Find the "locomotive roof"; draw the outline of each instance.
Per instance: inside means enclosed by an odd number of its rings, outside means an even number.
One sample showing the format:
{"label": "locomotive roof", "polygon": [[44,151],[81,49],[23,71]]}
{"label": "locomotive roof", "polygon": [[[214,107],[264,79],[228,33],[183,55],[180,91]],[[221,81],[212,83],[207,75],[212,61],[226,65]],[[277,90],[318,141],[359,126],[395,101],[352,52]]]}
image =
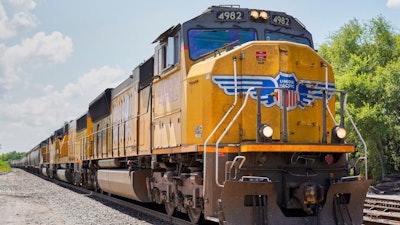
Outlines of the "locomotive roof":
{"label": "locomotive roof", "polygon": [[[269,9],[259,9],[241,8],[237,5],[224,5],[220,6],[211,6],[199,15],[183,23],[171,27],[159,35],[152,43],[165,40],[168,37],[170,37],[180,30],[183,30],[184,35],[188,30],[197,28],[224,29],[230,28],[243,29],[253,29],[258,30],[260,34],[266,30],[273,32],[285,33],[291,35],[298,36],[302,36],[309,39],[311,48],[313,46],[313,42],[311,33],[306,28],[298,19],[284,12],[268,10]],[[267,13],[268,17],[267,19],[255,19],[250,16],[252,11],[265,12]],[[227,13],[233,17],[225,17],[223,13]]]}

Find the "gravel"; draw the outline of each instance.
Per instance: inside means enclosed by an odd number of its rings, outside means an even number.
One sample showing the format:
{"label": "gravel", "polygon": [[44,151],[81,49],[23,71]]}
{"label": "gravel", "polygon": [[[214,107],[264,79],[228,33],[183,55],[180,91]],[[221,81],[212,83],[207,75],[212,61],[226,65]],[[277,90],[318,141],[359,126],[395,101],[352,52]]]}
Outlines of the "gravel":
{"label": "gravel", "polygon": [[39,224],[43,225],[58,224],[73,225],[82,224],[138,224],[142,225],[153,224],[170,224],[147,215],[117,206],[115,207],[109,203],[105,204],[91,198],[84,194],[80,194],[75,192],[58,186],[24,171],[19,169],[14,169],[10,173],[0,174],[0,224]]}

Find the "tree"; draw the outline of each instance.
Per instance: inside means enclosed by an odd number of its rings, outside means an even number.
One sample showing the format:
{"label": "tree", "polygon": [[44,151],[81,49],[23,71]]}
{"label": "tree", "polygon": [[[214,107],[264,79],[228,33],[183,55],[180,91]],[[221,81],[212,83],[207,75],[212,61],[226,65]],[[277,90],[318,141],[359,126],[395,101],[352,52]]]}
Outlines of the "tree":
{"label": "tree", "polygon": [[12,151],[12,152],[5,153],[0,155],[0,161],[8,161],[20,159],[25,156],[26,153],[25,152],[17,153],[16,151]]}
{"label": "tree", "polygon": [[[332,64],[335,73],[337,88],[345,90],[349,93],[347,106],[368,146],[368,167],[374,179],[378,180],[388,173],[398,172],[400,168],[400,106],[398,98],[400,94],[400,35],[395,33],[394,28],[381,15],[362,24],[356,19],[351,20],[331,36],[329,41],[320,46],[319,53]],[[355,135],[348,136],[348,142],[360,142]],[[356,157],[361,154],[358,152],[352,156]]]}

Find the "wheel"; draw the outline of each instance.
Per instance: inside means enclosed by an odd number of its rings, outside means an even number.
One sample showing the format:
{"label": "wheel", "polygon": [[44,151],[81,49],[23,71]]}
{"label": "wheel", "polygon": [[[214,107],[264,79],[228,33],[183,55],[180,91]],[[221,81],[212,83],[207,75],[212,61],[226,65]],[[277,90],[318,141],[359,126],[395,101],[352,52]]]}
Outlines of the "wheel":
{"label": "wheel", "polygon": [[169,201],[164,203],[165,207],[165,208],[167,215],[172,216],[174,214],[176,206],[175,203],[175,196],[174,194],[170,194],[170,196]]}
{"label": "wheel", "polygon": [[165,202],[165,204],[164,202],[165,208],[167,215],[172,216],[174,214],[175,210],[175,203],[172,201],[168,202]]}
{"label": "wheel", "polygon": [[152,191],[152,197],[154,202],[158,204],[161,204],[162,202],[160,196],[160,192],[158,188],[153,188]]}
{"label": "wheel", "polygon": [[202,217],[202,213],[200,208],[189,208],[188,211],[188,216],[191,222],[191,223],[196,224],[199,222],[201,217]]}

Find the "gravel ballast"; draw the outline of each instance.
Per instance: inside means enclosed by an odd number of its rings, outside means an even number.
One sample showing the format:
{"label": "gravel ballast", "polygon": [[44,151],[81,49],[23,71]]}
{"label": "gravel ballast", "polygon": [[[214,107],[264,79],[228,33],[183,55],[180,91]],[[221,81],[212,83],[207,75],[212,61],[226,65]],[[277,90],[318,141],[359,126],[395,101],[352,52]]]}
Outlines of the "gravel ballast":
{"label": "gravel ballast", "polygon": [[68,225],[85,224],[138,224],[142,225],[153,224],[169,224],[165,222],[141,213],[119,207],[114,208],[90,198],[84,194],[80,194],[62,187],[19,169],[13,169],[12,172],[0,174],[0,224],[64,224]]}

